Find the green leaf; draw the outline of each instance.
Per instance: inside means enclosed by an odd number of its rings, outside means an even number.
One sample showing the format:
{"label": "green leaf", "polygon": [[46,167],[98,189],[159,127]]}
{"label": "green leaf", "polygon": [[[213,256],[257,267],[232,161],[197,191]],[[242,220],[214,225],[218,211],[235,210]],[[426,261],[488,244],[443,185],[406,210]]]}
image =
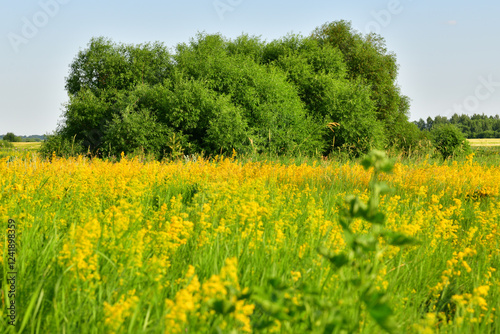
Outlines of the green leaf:
{"label": "green leaf", "polygon": [[361,162],[361,164],[365,169],[369,169],[370,167],[374,167],[376,172],[381,172],[388,173],[392,171],[394,165],[393,161],[387,158],[385,152],[377,150],[371,150],[365,157]]}
{"label": "green leaf", "polygon": [[262,330],[269,327],[274,324],[275,324],[275,321],[273,320],[259,320],[252,324],[252,329],[255,330]]}
{"label": "green leaf", "polygon": [[254,297],[254,299],[257,304],[264,312],[273,317],[280,320],[287,320],[290,318],[286,312],[286,310],[284,306],[266,299],[258,297]]}
{"label": "green leaf", "polygon": [[329,321],[326,325],[323,332],[325,334],[330,333],[334,333],[339,332],[340,329],[348,329],[348,326],[349,322],[341,311],[337,309],[332,309],[328,312],[330,312],[329,317]]}
{"label": "green leaf", "polygon": [[381,212],[377,212],[376,214],[369,218],[369,221],[374,224],[378,224],[381,225],[385,223],[385,214]]}
{"label": "green leaf", "polygon": [[395,327],[394,319],[391,317],[393,313],[392,309],[386,301],[387,295],[383,292],[373,292],[372,293],[373,289],[369,289],[366,293],[363,294],[362,298],[366,305],[368,311],[372,318],[376,321],[378,325],[386,331],[392,333]]}
{"label": "green leaf", "polygon": [[361,164],[365,170],[366,170],[373,166],[373,161],[367,157],[365,157],[361,162]]}
{"label": "green leaf", "polygon": [[36,302],[39,298],[43,298],[44,293],[42,288],[43,286],[43,280],[39,285],[38,287],[32,295],[29,303],[23,315],[23,320],[21,324],[21,326],[18,333],[22,333],[25,327],[28,323],[29,322],[33,323],[36,319],[31,318],[31,313],[34,307]]}
{"label": "green leaf", "polygon": [[323,246],[321,246],[317,248],[317,252],[324,257],[328,259],[329,259],[334,256],[333,252],[328,248]]}
{"label": "green leaf", "polygon": [[351,217],[362,217],[366,214],[367,208],[367,204],[362,201],[357,197],[352,196],[348,196],[347,198],[346,196],[346,201],[349,205],[349,213]]}
{"label": "green leaf", "polygon": [[348,263],[349,261],[348,257],[345,254],[341,253],[343,254],[336,255],[329,259],[331,263],[332,263],[338,268],[340,268]]}
{"label": "green leaf", "polygon": [[362,283],[361,279],[357,278],[353,279],[352,279],[348,281],[349,283],[355,287],[359,287],[363,284]]}
{"label": "green leaf", "polygon": [[270,278],[268,281],[269,285],[275,289],[276,290],[284,290],[288,288],[283,282],[283,281],[278,278]]}
{"label": "green leaf", "polygon": [[[345,219],[341,217],[339,220],[339,224],[340,224],[344,231],[348,230],[350,231],[349,227],[350,223],[348,219]],[[342,213],[345,214],[345,212]]]}
{"label": "green leaf", "polygon": [[414,238],[401,233],[393,232],[389,233],[385,235],[390,239],[387,241],[389,245],[401,247],[403,246],[419,244],[418,240]]}
{"label": "green leaf", "polygon": [[349,262],[349,258],[348,257],[345,253],[335,254],[332,251],[325,247],[319,247],[317,251],[322,256],[329,260],[336,268],[340,268],[345,265]]}
{"label": "green leaf", "polygon": [[388,173],[392,172],[394,165],[392,161],[385,161],[382,165],[381,163],[380,170],[381,172]]}
{"label": "green leaf", "polygon": [[388,186],[385,182],[378,182],[375,184],[375,188],[378,194],[381,195],[387,194],[392,192],[392,188]]}
{"label": "green leaf", "polygon": [[217,300],[212,303],[212,307],[217,313],[222,314],[228,314],[235,311],[235,305],[229,301],[225,300]]}
{"label": "green leaf", "polygon": [[395,327],[395,323],[393,318],[391,317],[393,313],[388,303],[378,303],[370,307],[368,307],[368,311],[372,318],[377,322],[379,326],[388,332],[392,333]]}
{"label": "green leaf", "polygon": [[361,248],[365,251],[374,251],[376,247],[377,242],[378,242],[375,236],[370,234],[365,234],[361,235],[357,235],[355,238],[354,243],[357,245],[361,246]]}

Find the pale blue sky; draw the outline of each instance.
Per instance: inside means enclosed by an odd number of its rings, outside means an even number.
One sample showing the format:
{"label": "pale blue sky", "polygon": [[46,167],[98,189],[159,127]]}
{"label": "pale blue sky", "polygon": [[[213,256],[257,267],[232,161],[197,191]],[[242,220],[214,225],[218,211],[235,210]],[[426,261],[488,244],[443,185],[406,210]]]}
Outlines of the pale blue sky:
{"label": "pale blue sky", "polygon": [[116,42],[137,43],[160,41],[171,47],[181,42],[186,42],[198,32],[217,33],[233,38],[243,33],[260,36],[267,42],[291,32],[307,35],[315,28],[327,22],[344,19],[350,21],[357,30],[364,32],[375,30],[385,38],[388,49],[396,53],[400,68],[398,81],[403,93],[411,98],[411,121],[438,115],[450,116],[455,112],[468,114],[481,113],[489,115],[500,114],[500,19],[500,1],[441,1],[437,2],[420,0],[344,1],[265,1],[261,0],[119,1],[38,0],[14,1],[0,0],[0,133],[13,132],[18,135],[46,134],[55,130],[62,113],[62,104],[68,99],[64,87],[69,65],[79,50],[85,48],[92,36],[107,36]]}

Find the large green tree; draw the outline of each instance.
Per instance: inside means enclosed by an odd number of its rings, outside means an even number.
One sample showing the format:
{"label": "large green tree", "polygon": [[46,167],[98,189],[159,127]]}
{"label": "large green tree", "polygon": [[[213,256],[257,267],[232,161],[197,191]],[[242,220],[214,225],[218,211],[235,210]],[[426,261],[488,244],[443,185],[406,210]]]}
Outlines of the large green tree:
{"label": "large green tree", "polygon": [[10,142],[20,142],[21,140],[21,138],[17,136],[13,133],[11,132],[9,132],[3,136],[3,140]]}
{"label": "large green tree", "polygon": [[321,147],[320,135],[319,131],[321,126],[315,123],[313,118],[308,116],[294,84],[288,81],[286,74],[281,69],[274,66],[261,65],[250,55],[240,52],[235,52],[233,48],[227,46],[232,44],[219,35],[206,35],[200,34],[188,44],[182,44],[178,46],[175,58],[179,70],[190,77],[203,82],[210,89],[223,96],[229,96],[233,104],[241,109],[249,127],[247,134],[247,143],[258,150],[276,153],[299,152],[310,153]]}
{"label": "large green tree", "polygon": [[[66,88],[70,98],[65,107],[62,123],[59,130],[59,134],[68,140],[72,139],[94,152],[109,150],[111,146],[117,148],[121,145],[113,145],[105,140],[107,131],[112,122],[116,123],[116,117],[124,112],[135,103],[128,98],[138,85],[155,85],[163,82],[172,72],[174,68],[171,56],[166,47],[161,43],[149,43],[137,45],[117,44],[108,39],[101,37],[91,39],[86,49],[80,51],[70,65],[70,71],[66,81]],[[132,145],[127,151],[137,149]],[[143,132],[149,131],[147,128],[143,128]],[[133,121],[139,119],[132,116]]]}
{"label": "large green tree", "polygon": [[377,118],[384,123],[389,141],[393,142],[398,140],[399,135],[403,129],[408,127],[409,98],[401,94],[397,81],[398,67],[395,54],[388,51],[384,40],[380,35],[374,34],[363,35],[355,30],[349,22],[341,20],[325,24],[315,29],[311,36],[323,45],[328,45],[338,48],[342,53],[348,69],[348,76],[353,79],[360,79],[371,88],[371,97],[375,104]]}
{"label": "large green tree", "polygon": [[[347,149],[352,153],[361,154],[372,148],[382,148],[386,141],[382,122],[376,118],[375,105],[371,98],[370,88],[359,79],[350,79],[347,74],[347,69],[341,52],[336,48],[329,45],[321,45],[314,39],[297,36],[288,36],[282,39],[274,41],[266,46],[264,53],[264,57],[267,61],[284,70],[287,74],[290,81],[294,83],[302,100],[305,104],[309,115],[314,118],[316,123],[324,125],[322,131],[323,142],[326,146],[322,152],[328,153],[336,147]],[[327,124],[335,124],[334,127],[327,128]]]}
{"label": "large green tree", "polygon": [[86,49],[79,51],[70,66],[70,72],[66,80],[66,89],[70,95],[74,95],[84,89],[88,89],[98,96],[102,92],[110,89],[123,90],[133,89],[138,84],[144,83],[153,85],[162,82],[173,70],[174,64],[166,46],[159,42],[135,45],[125,44],[117,44],[104,37],[97,37],[91,39]]}

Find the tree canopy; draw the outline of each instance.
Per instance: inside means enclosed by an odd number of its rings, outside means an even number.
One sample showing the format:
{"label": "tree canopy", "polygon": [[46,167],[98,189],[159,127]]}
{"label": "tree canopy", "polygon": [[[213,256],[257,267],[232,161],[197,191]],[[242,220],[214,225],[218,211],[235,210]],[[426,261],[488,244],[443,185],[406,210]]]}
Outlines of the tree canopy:
{"label": "tree canopy", "polygon": [[20,142],[21,140],[21,138],[13,133],[11,132],[9,132],[3,136],[3,140],[10,142]]}
{"label": "tree canopy", "polygon": [[361,155],[372,148],[381,148],[399,143],[398,136],[411,136],[417,127],[407,121],[408,97],[402,96],[396,83],[397,67],[395,55],[386,51],[384,39],[374,34],[364,36],[353,30],[349,23],[341,21],[326,24],[318,28],[309,36],[290,35],[268,42],[254,36],[242,35],[232,40],[217,34],[199,33],[187,43],[179,44],[171,51],[160,42],[135,45],[116,43],[103,37],[92,38],[87,47],[79,52],[71,64],[66,83],[70,101],[64,106],[63,119],[56,134],[46,141],[46,146],[63,141],[70,141],[82,151],[89,150],[93,153],[115,155],[141,150],[159,157],[174,152],[215,154],[235,151],[280,154],[325,154],[338,149]]}

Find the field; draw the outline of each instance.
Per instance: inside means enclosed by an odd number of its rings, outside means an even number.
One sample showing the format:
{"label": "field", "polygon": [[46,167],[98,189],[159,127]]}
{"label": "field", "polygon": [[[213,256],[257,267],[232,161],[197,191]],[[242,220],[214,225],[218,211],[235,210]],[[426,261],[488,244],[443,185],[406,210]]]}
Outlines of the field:
{"label": "field", "polygon": [[492,146],[500,146],[500,138],[486,138],[482,139],[468,139],[469,142],[471,146],[477,147]]}
{"label": "field", "polygon": [[[125,157],[116,163],[83,157],[45,161],[30,153],[0,158],[0,220],[4,227],[0,248],[3,271],[0,333],[345,333],[349,332],[380,333],[384,328],[395,333],[499,333],[500,285],[498,268],[500,261],[500,166],[477,163],[472,156],[463,161],[446,164],[423,161],[412,163],[396,163],[392,173],[379,176],[393,190],[380,198],[379,208],[385,215],[384,228],[401,234],[390,242],[382,238],[370,238],[379,228],[357,217],[349,223],[356,240],[341,227],[345,196],[353,194],[365,201],[374,196],[369,192],[372,170],[366,170],[358,163],[340,163],[332,161],[293,163],[239,161],[236,157],[193,161],[149,162]],[[402,233],[419,241],[402,248]]]}
{"label": "field", "polygon": [[41,147],[41,142],[12,142],[13,147],[9,148],[3,147],[0,144],[0,158],[9,157],[26,157],[28,154],[33,156],[37,155],[37,150]]}
{"label": "field", "polygon": [[26,149],[35,150],[40,148],[41,144],[41,142],[13,142],[14,147],[20,149]]}

